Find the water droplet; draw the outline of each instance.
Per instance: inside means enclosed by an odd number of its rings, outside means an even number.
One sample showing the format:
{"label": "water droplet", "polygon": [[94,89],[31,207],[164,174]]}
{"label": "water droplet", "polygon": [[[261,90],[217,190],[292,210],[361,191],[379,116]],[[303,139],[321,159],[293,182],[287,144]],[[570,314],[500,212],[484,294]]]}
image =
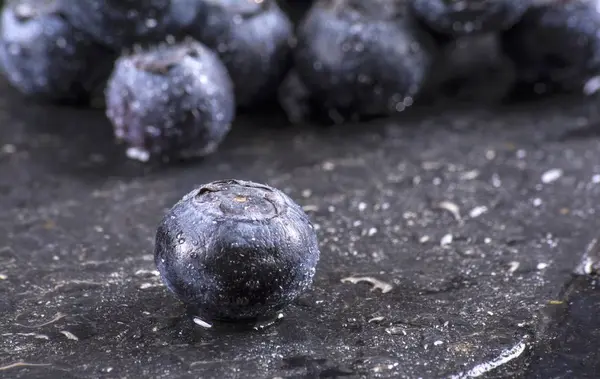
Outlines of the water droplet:
{"label": "water droplet", "polygon": [[158,24],[157,20],[152,18],[148,18],[150,19],[146,19],[145,23],[146,27],[151,28],[149,29],[155,28]]}
{"label": "water droplet", "polygon": [[198,317],[194,317],[193,320],[193,321],[195,324],[207,329],[212,328],[212,324],[209,323],[203,320]]}
{"label": "water droplet", "polygon": [[60,37],[56,40],[56,44],[59,48],[63,49],[67,47],[67,42],[65,38],[61,37]]}
{"label": "water droplet", "polygon": [[145,149],[138,147],[131,147],[127,149],[126,153],[127,157],[133,160],[137,160],[143,162],[147,162],[150,158],[150,152]]}

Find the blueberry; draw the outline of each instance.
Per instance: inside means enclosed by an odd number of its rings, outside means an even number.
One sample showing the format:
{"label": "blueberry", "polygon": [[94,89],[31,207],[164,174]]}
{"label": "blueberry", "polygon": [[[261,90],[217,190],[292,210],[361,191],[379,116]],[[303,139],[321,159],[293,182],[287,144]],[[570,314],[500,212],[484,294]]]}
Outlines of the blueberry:
{"label": "blueberry", "polygon": [[65,9],[68,13],[68,17],[75,27],[90,34],[96,39],[107,46],[119,51],[123,48],[127,48],[139,43],[159,41],[164,38],[169,22],[168,16],[170,15],[171,0],[71,0]]}
{"label": "blueberry", "polygon": [[532,85],[535,92],[550,88],[565,91],[581,90],[587,80],[600,72],[600,37],[598,33],[600,22],[599,1],[573,0],[548,2],[531,8],[517,25],[502,35],[502,43],[504,51],[514,62],[520,86]]}
{"label": "blueberry", "polygon": [[517,22],[530,5],[532,0],[410,0],[411,9],[420,20],[435,32],[445,35],[456,36],[479,33],[498,32],[509,28]]}
{"label": "blueberry", "polygon": [[106,93],[107,115],[113,124],[116,138],[127,143],[129,158],[145,161],[152,157],[182,157],[188,155],[205,155],[213,152],[228,133],[234,117],[235,103],[231,81],[225,68],[214,52],[196,41],[186,39],[180,43],[168,45],[164,44],[154,48],[123,56],[117,60],[114,71],[108,83]]}
{"label": "blueberry", "polygon": [[280,9],[275,0],[202,0],[195,27],[190,29],[189,34],[216,51],[228,69],[234,83],[237,105],[244,108],[250,107],[273,97],[291,62],[291,39],[293,35],[293,25],[284,12]]}
{"label": "blueberry", "polygon": [[240,180],[222,180],[203,185],[183,197],[166,215],[158,228],[156,237],[155,262],[165,284],[196,315],[206,321],[217,320],[225,321],[267,319],[288,305],[311,285],[319,257],[317,237],[308,217],[298,205],[281,191],[266,185]]}
{"label": "blueberry", "polygon": [[404,3],[393,0],[366,1],[362,0],[322,0],[315,3],[299,26],[297,33],[297,44],[294,55],[295,69],[300,80],[320,107],[336,121],[340,121],[351,116],[383,116],[396,113],[411,105],[421,89],[432,61],[433,43],[415,24],[407,15]]}
{"label": "blueberry", "polygon": [[166,34],[175,37],[176,40],[180,40],[188,34],[190,30],[196,26],[200,14],[205,6],[204,3],[205,0],[176,0],[171,2],[168,12],[164,20],[167,24],[165,28],[166,30]]}
{"label": "blueberry", "polygon": [[3,73],[11,84],[21,92],[26,95],[41,99],[60,102],[79,103],[88,101],[91,93],[99,87],[103,86],[111,71],[114,55],[102,47],[96,44],[86,35],[72,28],[64,16],[65,5],[58,0],[22,0],[8,3],[2,10],[2,23],[0,29],[0,61]]}
{"label": "blueberry", "polygon": [[465,36],[451,41],[440,49],[443,54],[435,63],[428,80],[427,94],[419,99],[423,103],[428,100],[441,103],[455,102],[474,103],[498,103],[505,99],[514,84],[514,72],[511,66],[511,62],[501,52],[498,35],[489,33]]}

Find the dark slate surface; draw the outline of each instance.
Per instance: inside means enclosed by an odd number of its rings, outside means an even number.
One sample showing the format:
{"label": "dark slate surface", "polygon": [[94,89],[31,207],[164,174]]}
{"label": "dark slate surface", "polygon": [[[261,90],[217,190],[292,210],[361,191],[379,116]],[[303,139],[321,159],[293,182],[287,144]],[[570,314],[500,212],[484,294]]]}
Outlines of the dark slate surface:
{"label": "dark slate surface", "polygon": [[[28,103],[1,83],[0,94],[0,378],[454,378],[483,377],[594,378],[599,371],[599,293],[595,279],[570,276],[600,225],[600,145],[597,100],[559,98],[534,104],[446,110],[415,108],[394,119],[327,129],[306,126],[286,127],[281,116],[242,117],[219,153],[203,161],[170,167],[146,167],[125,160],[101,111],[54,108]],[[231,177],[268,183],[285,191],[304,206],[318,227],[322,254],[313,289],[290,308],[281,323],[257,332],[209,331],[194,326],[183,314],[185,309],[164,289],[154,271],[152,253],[155,228],[166,209],[195,186],[214,179]],[[346,277],[378,279],[379,289],[366,282],[352,284]]]}

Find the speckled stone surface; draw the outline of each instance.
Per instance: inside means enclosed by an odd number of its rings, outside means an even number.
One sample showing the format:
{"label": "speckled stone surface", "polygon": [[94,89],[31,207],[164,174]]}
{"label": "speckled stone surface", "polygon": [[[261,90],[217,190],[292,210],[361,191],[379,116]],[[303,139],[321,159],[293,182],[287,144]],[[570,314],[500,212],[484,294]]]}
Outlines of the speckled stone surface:
{"label": "speckled stone surface", "polygon": [[[101,111],[55,108],[27,103],[1,81],[0,102],[0,378],[136,378],[468,378],[495,367],[484,377],[591,377],[599,367],[598,317],[598,288],[594,279],[579,279],[571,290],[571,273],[600,227],[600,139],[597,100],[560,98],[532,104],[451,110],[414,108],[395,119],[326,129],[310,126],[286,127],[282,116],[241,116],[218,153],[202,161],[169,167],[147,167],[125,159],[121,148],[113,144],[111,127]],[[206,330],[194,325],[157,277],[152,257],[155,230],[166,210],[197,185],[224,177],[260,181],[281,189],[302,205],[318,228],[321,254],[313,288],[285,312],[285,317],[272,327],[257,331],[235,332]],[[566,344],[555,343],[557,334]]]}

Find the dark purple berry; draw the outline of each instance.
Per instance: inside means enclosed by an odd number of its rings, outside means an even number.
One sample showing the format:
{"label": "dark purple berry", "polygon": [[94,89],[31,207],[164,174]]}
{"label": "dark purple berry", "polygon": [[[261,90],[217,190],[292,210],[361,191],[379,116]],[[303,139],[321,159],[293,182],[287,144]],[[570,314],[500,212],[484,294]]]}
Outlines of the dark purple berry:
{"label": "dark purple berry", "polygon": [[322,0],[316,2],[298,28],[297,36],[298,40],[295,52],[295,69],[300,80],[315,99],[317,104],[335,119],[341,121],[348,116],[383,116],[397,113],[410,106],[421,89],[432,61],[433,43],[428,36],[422,33],[407,15],[404,4],[395,0],[377,0],[366,2],[362,0]]}
{"label": "dark purple berry", "polygon": [[2,19],[0,35],[0,61],[4,75],[13,86],[26,95],[50,101],[83,103],[87,102],[92,92],[102,88],[111,72],[114,55],[93,42],[90,37],[72,28],[64,15],[65,4],[57,0],[20,0],[9,2],[2,10]]}
{"label": "dark purple berry", "polygon": [[209,322],[215,320],[251,320],[269,318],[288,305],[311,285],[319,257],[317,237],[308,217],[298,205],[281,191],[266,185],[240,180],[223,180],[204,185],[186,195],[167,213],[158,229],[156,237],[155,262],[166,286],[200,318]]}
{"label": "dark purple berry", "polygon": [[543,92],[550,89],[566,91],[580,91],[588,80],[600,73],[600,20],[600,1],[573,0],[559,1],[545,1],[540,5],[531,8],[513,28],[502,35],[502,43],[504,51],[514,61],[519,85],[532,85],[534,92]]}
{"label": "dark purple berry", "polygon": [[506,30],[516,23],[531,4],[531,0],[409,0],[413,12],[421,21],[434,31],[441,34],[456,36],[480,33],[496,32]]}
{"label": "dark purple berry", "polygon": [[172,157],[199,156],[212,153],[228,133],[234,117],[235,103],[231,81],[225,68],[214,52],[196,41],[186,40],[178,44],[166,45],[121,57],[116,63],[115,69],[108,83],[106,93],[107,115],[113,124],[116,137],[128,145],[128,157],[144,161],[153,156]]}
{"label": "dark purple berry", "polygon": [[241,107],[253,106],[274,96],[280,83],[291,64],[291,39],[293,35],[293,25],[284,12],[280,9],[275,0],[200,0],[197,22],[189,30],[190,35],[216,51],[227,68],[234,83],[237,104]]}
{"label": "dark purple berry", "polygon": [[[68,0],[68,5],[65,9],[71,22],[75,27],[92,35],[95,39],[112,48],[119,51],[137,44],[160,41],[164,39],[169,23],[171,0]],[[176,0],[185,2],[190,0]]]}
{"label": "dark purple berry", "polygon": [[501,102],[507,95],[514,85],[514,72],[508,59],[502,54],[496,34],[479,34],[460,37],[451,41],[440,49],[442,54],[439,59],[435,62],[428,80],[427,92],[419,99],[424,102],[432,101],[436,102],[495,103]]}
{"label": "dark purple berry", "polygon": [[166,34],[174,37],[179,40],[189,34],[189,30],[197,27],[197,25],[200,13],[204,7],[204,0],[176,0],[171,2],[168,13],[165,17],[165,22],[167,23],[166,30]]}

